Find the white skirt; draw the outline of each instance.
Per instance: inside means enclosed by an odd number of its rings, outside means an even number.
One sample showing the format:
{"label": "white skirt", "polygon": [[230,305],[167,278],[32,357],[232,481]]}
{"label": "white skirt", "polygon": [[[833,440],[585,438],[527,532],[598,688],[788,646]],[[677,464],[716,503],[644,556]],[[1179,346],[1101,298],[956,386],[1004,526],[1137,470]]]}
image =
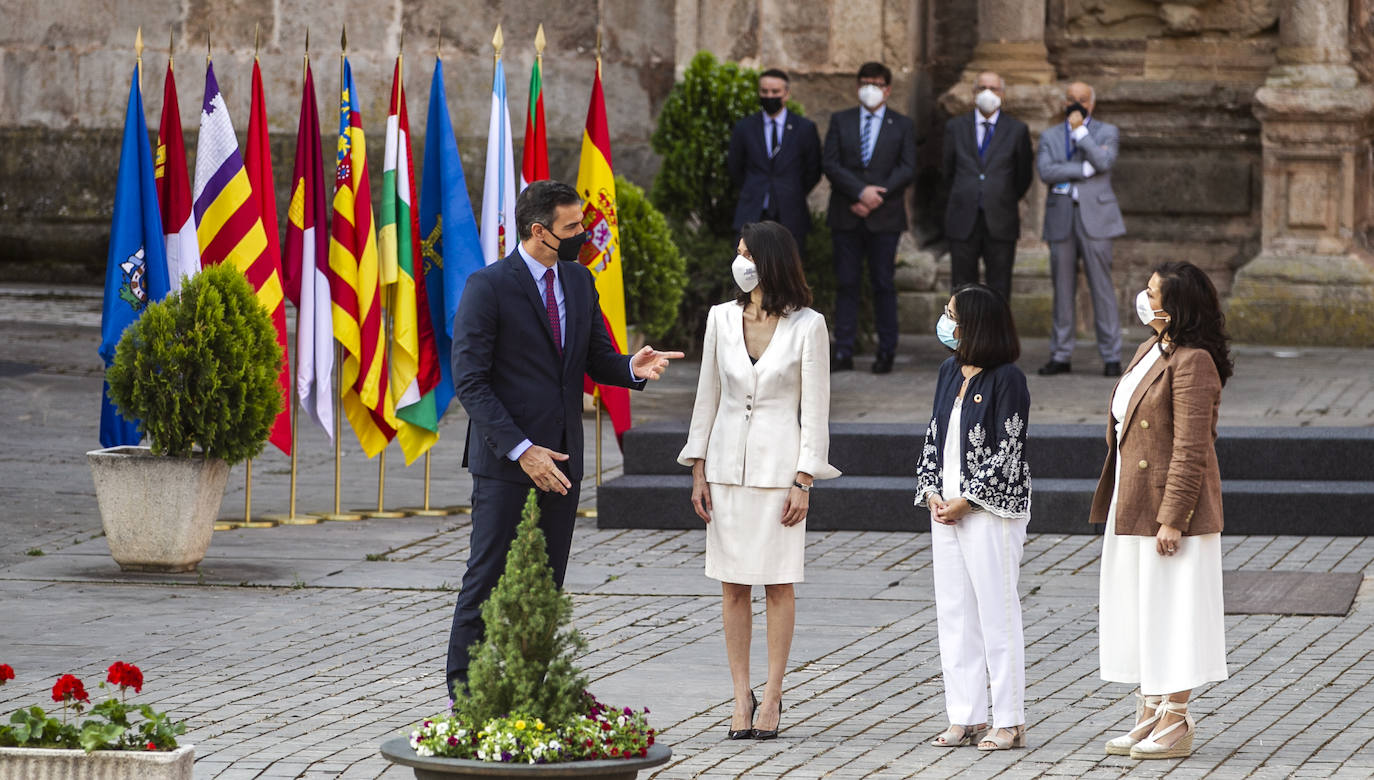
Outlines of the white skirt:
{"label": "white skirt", "polygon": [[1181,537],[1176,554],[1166,557],[1157,554],[1155,536],[1117,536],[1114,512],[1108,513],[1101,561],[1099,623],[1100,668],[1102,680],[1138,685],[1144,695],[1159,695],[1191,690],[1203,684],[1227,679],[1220,533]]}
{"label": "white skirt", "polygon": [[781,584],[803,582],[806,520],[791,527],[781,525],[783,510],[790,488],[759,488],[709,483],[712,504],[711,521],[707,526],[705,576],[724,582],[751,585]]}

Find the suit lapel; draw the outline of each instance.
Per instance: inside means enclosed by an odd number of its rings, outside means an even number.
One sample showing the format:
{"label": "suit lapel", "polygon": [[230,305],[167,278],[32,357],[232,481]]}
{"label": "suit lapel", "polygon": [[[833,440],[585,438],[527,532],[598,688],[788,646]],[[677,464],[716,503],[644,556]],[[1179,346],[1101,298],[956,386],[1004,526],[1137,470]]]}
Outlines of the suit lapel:
{"label": "suit lapel", "polygon": [[[1122,439],[1129,430],[1132,419],[1145,394],[1153,383],[1161,376],[1167,366],[1167,362],[1174,352],[1171,347],[1165,350],[1164,354],[1160,355],[1150,367],[1142,378],[1129,400],[1126,412],[1122,420]],[[1136,359],[1132,361],[1132,366],[1140,362],[1148,350],[1157,348],[1152,339],[1138,352]]]}
{"label": "suit lapel", "polygon": [[998,122],[993,125],[993,135],[984,153],[980,159],[980,167],[985,168],[994,155],[1004,143],[1004,136],[1008,134],[1011,126],[1008,117],[999,116]]}
{"label": "suit lapel", "polygon": [[[551,324],[549,320],[542,294],[518,250],[507,258],[508,270],[518,287],[522,289],[545,333],[550,347],[557,351]],[[565,290],[565,309],[567,299]]]}
{"label": "suit lapel", "polygon": [[587,309],[586,292],[577,275],[568,272],[572,263],[560,263],[558,276],[564,291],[565,313],[563,325],[565,336],[563,348],[563,368],[567,370],[573,351],[568,345],[579,343],[577,340],[583,328],[591,327],[591,323],[584,322],[585,317],[577,316]]}

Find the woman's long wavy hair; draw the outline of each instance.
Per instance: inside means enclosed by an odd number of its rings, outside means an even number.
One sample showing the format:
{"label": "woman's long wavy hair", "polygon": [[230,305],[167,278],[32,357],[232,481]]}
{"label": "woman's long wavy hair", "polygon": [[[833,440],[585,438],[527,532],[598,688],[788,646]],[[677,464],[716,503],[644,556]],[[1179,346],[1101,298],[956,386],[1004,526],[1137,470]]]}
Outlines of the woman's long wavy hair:
{"label": "woman's long wavy hair", "polygon": [[1169,319],[1161,335],[1177,345],[1204,349],[1211,355],[1223,386],[1233,373],[1233,363],[1229,354],[1229,338],[1216,289],[1209,277],[1200,268],[1186,261],[1172,261],[1159,264],[1152,272],[1160,277],[1161,306]]}

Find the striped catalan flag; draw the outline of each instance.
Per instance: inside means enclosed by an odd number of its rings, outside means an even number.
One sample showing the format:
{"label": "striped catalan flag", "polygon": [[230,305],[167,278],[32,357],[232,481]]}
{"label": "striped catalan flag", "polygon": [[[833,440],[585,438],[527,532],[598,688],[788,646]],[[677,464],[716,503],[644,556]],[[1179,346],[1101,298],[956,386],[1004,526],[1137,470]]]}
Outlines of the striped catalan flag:
{"label": "striped catalan flag", "polygon": [[388,385],[379,278],[379,257],[366,157],[366,144],[357,94],[348,60],[344,62],[344,86],[340,97],[340,126],[336,162],[336,178],[329,252],[330,288],[335,338],[345,351],[339,380],[343,410],[369,459],[383,451],[394,436],[397,424]]}
{"label": "striped catalan flag", "polygon": [[[258,300],[271,316],[283,351],[282,388],[289,388],[289,371],[286,364],[286,333],[284,299],[279,256],[273,254],[263,222],[260,204],[254,193],[237,141],[225,102],[217,84],[212,65],[207,63],[205,89],[198,140],[193,203],[202,267],[228,262],[242,272],[255,289]],[[288,455],[291,447],[289,413],[283,413],[274,426],[269,440]],[[284,406],[289,408],[290,400],[284,396]]]}

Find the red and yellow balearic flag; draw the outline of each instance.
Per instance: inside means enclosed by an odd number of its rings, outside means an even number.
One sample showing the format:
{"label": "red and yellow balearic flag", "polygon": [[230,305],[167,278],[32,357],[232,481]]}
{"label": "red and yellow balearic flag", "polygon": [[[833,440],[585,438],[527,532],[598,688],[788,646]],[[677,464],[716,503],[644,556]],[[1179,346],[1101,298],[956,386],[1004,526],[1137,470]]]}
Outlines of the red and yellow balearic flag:
{"label": "red and yellow balearic flag", "polygon": [[344,61],[344,84],[340,101],[340,127],[336,163],[336,180],[329,251],[330,287],[335,337],[344,350],[340,383],[343,410],[369,459],[382,451],[395,435],[395,420],[388,391],[381,299],[379,292],[379,260],[366,159],[366,143],[350,66]]}
{"label": "red and yellow balearic flag", "polygon": [[[598,61],[583,139],[576,187],[584,202],[584,227],[590,233],[578,259],[594,273],[605,327],[615,348],[624,353],[627,343],[622,260],[619,243],[614,177],[600,65]],[[629,392],[626,388],[596,385],[587,377],[583,386],[587,393],[597,392],[606,408],[619,441],[631,424]]]}

